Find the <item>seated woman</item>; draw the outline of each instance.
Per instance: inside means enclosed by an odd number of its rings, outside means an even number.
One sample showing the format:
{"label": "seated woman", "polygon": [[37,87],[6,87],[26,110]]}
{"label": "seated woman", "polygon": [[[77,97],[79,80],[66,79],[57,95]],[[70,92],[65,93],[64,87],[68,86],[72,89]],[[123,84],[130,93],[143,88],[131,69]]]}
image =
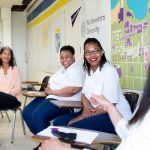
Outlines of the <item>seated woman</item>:
{"label": "seated woman", "polygon": [[[68,126],[81,128],[88,129],[105,132],[111,133],[115,133],[115,130],[107,112],[103,109],[99,109],[89,101],[91,97],[93,94],[100,95],[104,95],[119,111],[128,121],[130,119],[132,114],[130,108],[130,107],[127,101],[123,95],[119,84],[119,78],[118,74],[116,70],[106,59],[104,51],[100,43],[97,39],[93,38],[89,38],[85,41],[84,46],[84,68],[86,71],[86,77],[85,82],[83,88],[81,100],[83,105],[83,109],[81,112],[64,115],[59,117],[54,120],[54,125],[57,126]],[[96,123],[99,122],[100,124]]]}
{"label": "seated woman", "polygon": [[[97,107],[98,109],[102,109],[108,113],[112,122],[115,127],[116,131],[121,138],[121,143],[117,148],[116,150],[144,150],[149,149],[150,141],[150,129],[149,131],[150,123],[150,91],[149,93],[150,85],[150,68],[149,66],[148,76],[147,80],[141,100],[132,118],[129,122],[123,117],[113,104],[108,101],[105,97],[101,96],[97,96],[95,95],[91,97],[90,101],[96,105],[98,105]],[[73,150],[70,145],[59,141],[59,140],[55,138],[56,139],[51,139],[44,142],[42,144],[39,148],[39,150],[50,150],[48,149],[55,150],[59,149],[64,150]],[[148,62],[150,66],[150,49],[149,49],[147,57],[148,57]]]}
{"label": "seated woman", "polygon": [[14,55],[12,49],[8,47],[2,47],[0,51],[0,109],[13,108],[20,106],[21,104],[17,99],[20,93],[21,89],[21,73],[19,68],[16,63]]}
{"label": "seated woman", "polygon": [[75,56],[74,58],[75,51],[73,47],[69,45],[66,46],[63,46],[60,50],[60,61],[63,67],[56,72],[51,78],[49,82],[49,86],[45,89],[45,93],[48,95],[45,100],[45,98],[36,98],[24,108],[23,112],[23,116],[25,121],[29,128],[32,133],[35,134],[39,132],[44,129],[50,125],[50,121],[59,116],[63,114],[65,114],[70,113],[70,109],[63,108],[59,108],[51,103],[50,104],[50,100],[72,100],[72,101],[76,100],[80,100],[81,94],[82,84],[83,86],[84,72],[82,66],[76,62],[75,61]]}

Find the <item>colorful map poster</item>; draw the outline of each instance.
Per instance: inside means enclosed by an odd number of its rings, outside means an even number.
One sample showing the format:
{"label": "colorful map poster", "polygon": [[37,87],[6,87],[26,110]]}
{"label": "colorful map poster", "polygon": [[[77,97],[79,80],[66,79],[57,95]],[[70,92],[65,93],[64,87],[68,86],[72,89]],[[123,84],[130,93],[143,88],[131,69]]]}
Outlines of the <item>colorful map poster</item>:
{"label": "colorful map poster", "polygon": [[139,1],[133,0],[112,0],[111,2],[112,24],[112,62],[117,69],[120,76],[120,81],[122,88],[128,89],[139,90],[143,90],[144,85],[147,77],[147,65],[146,56],[147,50],[150,46],[150,0],[143,0]]}

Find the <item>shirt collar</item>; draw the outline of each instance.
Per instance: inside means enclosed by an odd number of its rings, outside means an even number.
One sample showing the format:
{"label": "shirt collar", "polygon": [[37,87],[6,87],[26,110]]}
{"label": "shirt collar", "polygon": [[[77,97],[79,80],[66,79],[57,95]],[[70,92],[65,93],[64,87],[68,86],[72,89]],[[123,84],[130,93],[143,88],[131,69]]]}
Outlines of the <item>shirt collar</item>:
{"label": "shirt collar", "polygon": [[99,73],[100,69],[100,67],[98,67],[94,73],[91,68],[90,74],[93,75]]}
{"label": "shirt collar", "polygon": [[73,68],[74,68],[74,66],[78,63],[76,62],[75,62],[67,68],[65,69],[63,66],[62,71],[63,72],[64,72]]}

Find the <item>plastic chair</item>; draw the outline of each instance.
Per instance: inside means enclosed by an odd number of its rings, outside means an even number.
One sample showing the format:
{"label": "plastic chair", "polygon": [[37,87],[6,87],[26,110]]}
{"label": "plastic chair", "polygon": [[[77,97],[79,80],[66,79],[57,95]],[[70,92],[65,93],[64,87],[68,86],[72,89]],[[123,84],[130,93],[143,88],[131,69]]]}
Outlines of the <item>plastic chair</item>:
{"label": "plastic chair", "polygon": [[[45,76],[42,82],[43,83],[29,83],[33,86],[31,87],[37,86],[41,86],[39,90],[40,91],[44,91],[48,84],[48,82],[50,78],[50,76]],[[28,96],[27,97],[26,95],[24,104],[23,109],[26,105],[26,103]],[[32,88],[34,89],[36,88]],[[30,89],[30,91],[31,91],[31,90]],[[35,91],[36,90],[34,90],[34,91]]]}
{"label": "plastic chair", "polygon": [[116,149],[118,145],[116,144],[107,144],[109,145],[104,145],[103,150],[108,150],[108,146],[110,150],[115,150]]}
{"label": "plastic chair", "polygon": [[23,130],[24,136],[26,133],[24,123],[22,115],[22,111],[20,107],[21,107],[21,103],[18,107],[9,109],[5,108],[6,109],[0,109],[0,111],[6,111],[4,112],[11,110],[9,111],[13,111],[14,114],[13,115],[12,125],[11,138],[11,143],[15,142],[14,141],[14,135],[15,129],[16,117],[16,113],[19,109],[21,118]]}
{"label": "plastic chair", "polygon": [[50,77],[51,76],[45,76],[43,80],[40,88],[39,91],[44,91],[48,84]]}
{"label": "plastic chair", "polygon": [[[9,122],[10,122],[10,119],[8,114],[6,110],[5,113]],[[4,117],[2,113],[2,111],[0,111],[2,119]]]}
{"label": "plastic chair", "polygon": [[123,93],[129,104],[131,109],[132,114],[133,113],[135,109],[139,98],[139,94],[135,92],[129,91],[130,92],[125,92]]}

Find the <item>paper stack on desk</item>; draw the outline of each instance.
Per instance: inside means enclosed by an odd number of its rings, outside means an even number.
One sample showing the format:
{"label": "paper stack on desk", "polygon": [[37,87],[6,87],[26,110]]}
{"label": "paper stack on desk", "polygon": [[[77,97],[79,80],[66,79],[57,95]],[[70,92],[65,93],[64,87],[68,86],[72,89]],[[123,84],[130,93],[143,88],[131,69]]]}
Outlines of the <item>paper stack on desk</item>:
{"label": "paper stack on desk", "polygon": [[32,94],[41,95],[45,95],[45,92],[41,91],[27,91],[28,94]]}
{"label": "paper stack on desk", "polygon": [[77,135],[77,137],[75,141],[77,142],[81,142],[89,144],[91,144],[94,140],[99,134],[98,132],[94,131],[87,130],[74,128],[65,127],[49,126],[49,127],[38,133],[37,135],[51,137],[55,137],[51,132],[53,127],[53,129],[56,128],[59,130],[59,131],[67,133],[76,133]]}

